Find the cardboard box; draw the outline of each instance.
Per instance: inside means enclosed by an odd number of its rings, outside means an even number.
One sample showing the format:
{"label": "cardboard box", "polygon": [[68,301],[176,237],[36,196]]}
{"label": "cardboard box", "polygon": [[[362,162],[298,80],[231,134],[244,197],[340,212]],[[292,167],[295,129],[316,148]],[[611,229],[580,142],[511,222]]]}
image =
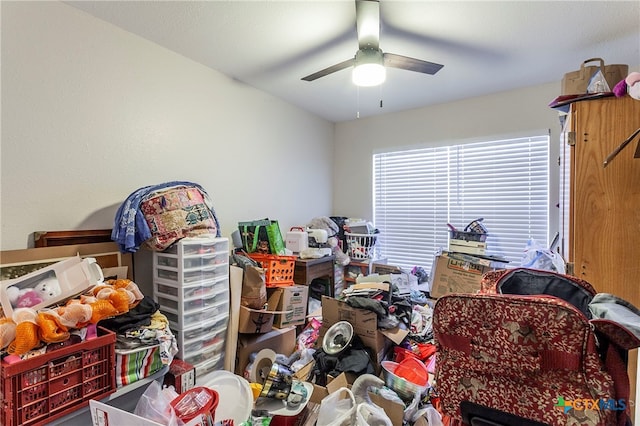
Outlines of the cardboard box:
{"label": "cardboard box", "polygon": [[364,309],[354,308],[342,301],[326,296],[322,296],[322,312],[323,320],[317,345],[321,347],[323,337],[328,329],[334,324],[340,321],[347,321],[353,326],[355,334],[361,339],[364,345],[370,348],[374,356],[373,362],[377,372],[380,372],[380,362],[384,360],[387,353],[394,344],[400,344],[408,334],[408,330],[404,330],[397,327],[393,329],[385,330],[379,330],[377,327],[377,316],[375,312]]}
{"label": "cardboard box", "polygon": [[240,306],[240,310],[238,330],[239,333],[252,333],[250,334],[265,333],[272,330],[275,312],[268,310],[259,310],[248,308],[244,306]]}
{"label": "cardboard box", "polygon": [[268,300],[267,309],[263,310],[252,309],[244,306],[240,306],[238,329],[238,333],[245,333],[256,334],[269,332],[273,327],[275,316],[278,314],[287,314],[290,312],[277,309],[280,299],[280,293],[274,293]]}
{"label": "cardboard box", "polygon": [[267,348],[271,349],[277,353],[287,356],[291,355],[294,351],[296,343],[296,331],[295,327],[290,327],[279,329],[273,329],[269,332],[262,334],[242,334],[238,336],[238,345],[236,355],[236,366],[235,373],[244,377],[244,371],[249,362],[249,357],[253,352],[258,352],[262,349]]}
{"label": "cardboard box", "polygon": [[504,263],[497,262],[461,253],[445,252],[440,253],[442,254],[436,255],[430,276],[430,297],[437,298],[452,293],[476,293],[480,288],[480,283],[483,275],[487,272],[504,267]]}
{"label": "cardboard box", "polygon": [[300,285],[282,287],[280,288],[268,289],[269,301],[269,306],[277,298],[276,310],[286,312],[275,315],[273,326],[280,328],[299,325],[304,325],[306,321],[309,289],[308,286]]}
{"label": "cardboard box", "polygon": [[165,374],[163,384],[166,386],[171,386],[173,385],[177,393],[180,394],[194,387],[196,374],[195,367],[191,364],[179,359],[174,358],[170,364],[169,371]]}

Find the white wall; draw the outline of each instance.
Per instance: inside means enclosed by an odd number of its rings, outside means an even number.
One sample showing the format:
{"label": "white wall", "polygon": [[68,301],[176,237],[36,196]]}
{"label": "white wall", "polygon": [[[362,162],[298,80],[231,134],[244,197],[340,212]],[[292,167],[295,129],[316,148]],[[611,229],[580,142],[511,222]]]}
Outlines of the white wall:
{"label": "white wall", "polygon": [[[331,214],[333,124],[185,58],[59,2],[2,2],[2,119],[0,224],[0,249],[25,249],[33,231],[112,228],[116,209],[130,193],[141,187],[178,179],[200,183],[210,194],[225,237],[231,234],[239,221],[268,217],[280,220],[282,228],[307,223],[312,217]],[[313,168],[304,158],[313,158]]]}
{"label": "white wall", "polygon": [[[334,185],[333,198],[334,214],[372,219],[372,154],[402,148],[428,146],[446,143],[464,142],[489,137],[509,135],[521,135],[529,131],[551,130],[550,176],[552,188],[557,188],[558,176],[557,159],[559,155],[559,136],[561,129],[557,111],[547,106],[560,92],[560,82],[549,84],[434,106],[336,124],[334,159]],[[558,194],[552,189],[550,203],[551,237],[556,234],[558,218]]]}

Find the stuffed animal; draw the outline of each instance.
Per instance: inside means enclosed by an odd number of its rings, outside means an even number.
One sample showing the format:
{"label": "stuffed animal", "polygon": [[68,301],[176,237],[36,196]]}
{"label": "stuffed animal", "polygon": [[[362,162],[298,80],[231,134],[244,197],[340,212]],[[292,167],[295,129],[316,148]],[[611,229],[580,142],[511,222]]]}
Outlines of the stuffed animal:
{"label": "stuffed animal", "polygon": [[[8,339],[15,336],[13,341],[9,344],[8,353],[22,355],[35,348],[42,343],[56,343],[66,341],[70,336],[69,330],[84,327],[91,323],[95,324],[104,319],[125,313],[140,303],[144,296],[135,282],[127,279],[108,280],[94,287],[86,294],[67,301],[63,306],[47,309],[42,309],[37,312],[31,308],[15,308],[11,322],[0,322],[0,344],[5,344]],[[41,282],[32,290],[36,290],[45,297],[58,297],[59,284],[48,281]]]}
{"label": "stuffed animal", "polygon": [[640,100],[640,72],[632,72],[625,78],[625,82],[627,85],[627,91],[630,96],[636,100]]}
{"label": "stuffed animal", "polygon": [[616,97],[624,97],[627,93],[631,97],[637,100],[640,100],[640,72],[631,72],[627,77],[616,84],[613,89],[613,92]]}
{"label": "stuffed animal", "polygon": [[62,289],[56,277],[47,277],[37,283],[34,287],[24,288],[20,288],[16,286],[11,286],[6,289],[7,296],[13,308],[27,308],[32,307],[47,301],[52,300],[58,297],[62,294]]}

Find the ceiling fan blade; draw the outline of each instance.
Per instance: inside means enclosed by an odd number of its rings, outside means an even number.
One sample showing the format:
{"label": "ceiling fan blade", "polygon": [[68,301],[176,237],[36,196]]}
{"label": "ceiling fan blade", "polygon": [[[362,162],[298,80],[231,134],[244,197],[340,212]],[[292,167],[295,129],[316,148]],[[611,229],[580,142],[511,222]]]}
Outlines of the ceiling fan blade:
{"label": "ceiling fan blade", "polygon": [[443,65],[435,63],[404,56],[391,53],[384,53],[384,65],[390,67],[413,71],[432,75],[438,72],[443,66]]}
{"label": "ceiling fan blade", "polygon": [[359,49],[364,49],[368,48],[375,49],[379,49],[380,29],[380,21],[379,0],[356,0],[356,26],[358,38]]}
{"label": "ceiling fan blade", "polygon": [[355,57],[350,59],[346,60],[309,75],[302,78],[302,80],[307,81],[312,81],[330,74],[336,72],[354,65],[355,61]]}

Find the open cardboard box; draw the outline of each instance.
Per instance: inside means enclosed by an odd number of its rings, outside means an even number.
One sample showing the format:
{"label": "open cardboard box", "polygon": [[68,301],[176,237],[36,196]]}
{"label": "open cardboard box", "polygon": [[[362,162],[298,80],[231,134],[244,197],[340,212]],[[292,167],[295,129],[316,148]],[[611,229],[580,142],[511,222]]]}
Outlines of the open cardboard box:
{"label": "open cardboard box", "polygon": [[249,308],[245,306],[240,306],[240,310],[238,328],[238,332],[252,334],[265,333],[271,331],[273,327],[274,321],[276,315],[286,315],[294,312],[291,310],[278,310],[278,306],[280,305],[281,299],[283,293],[279,292],[272,293],[268,299],[266,309],[261,310]]}
{"label": "open cardboard box", "polygon": [[392,329],[384,330],[377,329],[377,316],[375,312],[365,309],[354,308],[342,301],[326,296],[322,296],[322,314],[323,320],[318,339],[318,345],[322,346],[322,340],[327,330],[334,324],[340,321],[347,321],[353,325],[355,334],[359,337],[364,345],[371,349],[375,358],[372,360],[377,373],[379,373],[381,368],[380,363],[385,357],[388,351],[395,345],[399,345],[404,339],[408,335],[409,331],[396,327]]}
{"label": "open cardboard box", "polygon": [[266,333],[260,334],[243,334],[238,336],[238,341],[236,354],[235,373],[240,376],[244,377],[244,371],[249,363],[251,354],[266,348],[271,349],[278,354],[283,354],[288,357],[294,352],[296,343],[296,327],[289,327],[280,329],[275,328]]}

